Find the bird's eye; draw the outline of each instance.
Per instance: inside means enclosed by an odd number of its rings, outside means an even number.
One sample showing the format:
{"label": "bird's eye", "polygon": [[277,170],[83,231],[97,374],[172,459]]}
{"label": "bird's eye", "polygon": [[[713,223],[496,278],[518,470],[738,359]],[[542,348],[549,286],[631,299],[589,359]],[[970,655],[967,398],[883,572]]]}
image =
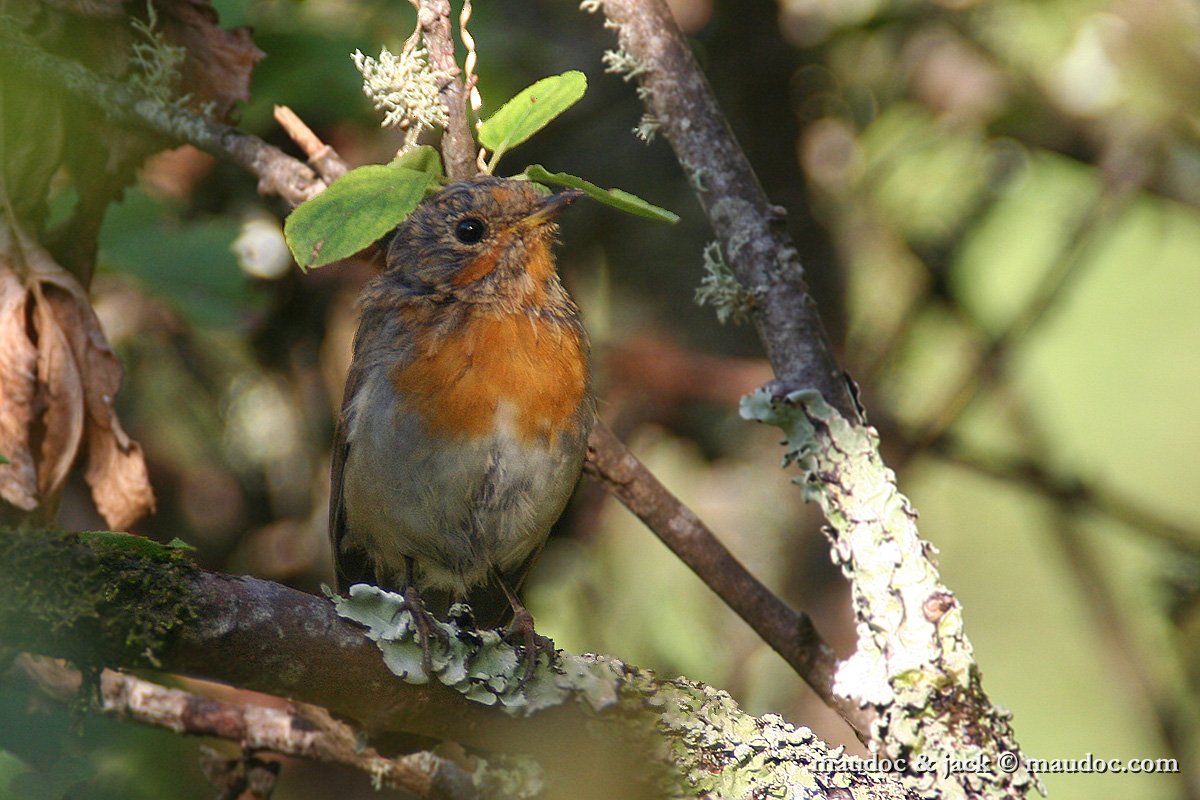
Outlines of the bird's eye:
{"label": "bird's eye", "polygon": [[455,229],[455,235],[460,242],[467,244],[476,244],[482,240],[486,232],[486,226],[482,221],[476,218],[470,217],[459,221]]}

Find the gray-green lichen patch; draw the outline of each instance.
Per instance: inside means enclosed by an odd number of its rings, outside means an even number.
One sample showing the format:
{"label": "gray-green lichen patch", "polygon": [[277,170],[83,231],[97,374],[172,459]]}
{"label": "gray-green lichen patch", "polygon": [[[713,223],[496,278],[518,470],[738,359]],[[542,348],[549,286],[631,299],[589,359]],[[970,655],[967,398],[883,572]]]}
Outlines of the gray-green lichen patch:
{"label": "gray-green lichen patch", "polygon": [[[979,756],[995,766],[1001,753],[1019,753],[1007,712],[992,705],[984,694],[957,599],[940,581],[932,546],[919,537],[914,509],[897,487],[894,473],[882,462],[875,429],[850,422],[810,389],[779,396],[765,387],[743,398],[741,416],[780,427],[787,437],[784,465],[796,464],[806,499],[819,503],[827,519],[833,558],[851,582],[858,637],[856,652],[839,666],[834,685],[835,692],[875,708],[877,715],[873,736],[884,756],[911,760],[924,755],[933,763]],[[913,774],[914,784],[928,797],[1024,797],[1038,781],[1022,767],[1009,774],[998,769],[939,776],[936,771]]]}
{"label": "gray-green lichen patch", "polygon": [[104,532],[77,535],[53,530],[0,530],[0,640],[28,650],[70,658],[86,672],[112,663],[124,666],[157,666],[157,654],[174,628],[195,618],[196,612],[188,600],[196,568],[184,560],[181,550],[127,534]]}
{"label": "gray-green lichen patch", "polygon": [[517,800],[540,797],[545,787],[545,775],[541,767],[534,759],[523,756],[509,756],[499,755],[486,758],[477,758],[475,770],[472,775],[473,784],[487,797],[513,798]]}
{"label": "gray-green lichen patch", "polygon": [[695,302],[699,305],[711,305],[715,310],[719,321],[722,325],[731,320],[737,323],[746,321],[761,300],[762,290],[749,290],[742,286],[724,259],[718,242],[714,241],[706,245],[703,252],[704,275],[694,295]]}
{"label": "gray-green lichen patch", "polygon": [[754,798],[789,798],[829,797],[831,788],[845,789],[852,797],[868,790],[872,798],[904,798],[905,789],[886,775],[844,771],[820,771],[819,765],[842,755],[841,749],[832,750],[807,728],[793,726],[771,713],[757,718],[743,712],[727,693],[699,683],[680,679],[664,682],[648,677],[634,681],[643,691],[643,703],[659,712],[658,728],[668,746],[667,759],[677,767],[678,781],[673,787],[663,787],[671,797]]}
{"label": "gray-green lichen patch", "polygon": [[[478,702],[501,707],[510,714],[523,715],[572,699],[584,704],[599,737],[620,736],[638,741],[637,750],[644,757],[647,775],[659,775],[661,783],[655,795],[667,798],[825,797],[834,786],[854,792],[870,786],[872,797],[904,797],[903,786],[883,775],[815,771],[814,763],[839,756],[805,728],[793,727],[775,714],[757,718],[743,712],[727,693],[686,679],[666,680],[607,656],[558,654],[553,664],[541,662],[534,676],[523,689],[517,685],[524,669],[513,648],[492,631],[479,631],[461,626],[454,616],[441,626],[451,643],[449,651],[434,642],[431,676],[422,669],[421,649],[402,597],[367,585],[355,585],[348,598],[332,597],[340,615],[365,625],[396,675],[413,684],[436,679]],[[512,786],[529,787],[527,765],[523,765]]]}
{"label": "gray-green lichen patch", "polygon": [[572,695],[586,702],[595,712],[617,703],[620,663],[598,657],[561,655],[551,665],[542,653],[532,678],[521,687],[526,665],[516,649],[493,630],[480,630],[459,623],[465,616],[461,607],[451,609],[450,622],[437,622],[445,636],[431,639],[431,676],[423,670],[423,651],[410,613],[403,607],[404,597],[366,584],[350,586],[349,597],[332,597],[338,614],[368,627],[368,636],[377,643],[390,670],[407,683],[424,684],[434,679],[462,693],[468,699],[488,705],[497,705],[512,715],[526,715],[563,702]]}

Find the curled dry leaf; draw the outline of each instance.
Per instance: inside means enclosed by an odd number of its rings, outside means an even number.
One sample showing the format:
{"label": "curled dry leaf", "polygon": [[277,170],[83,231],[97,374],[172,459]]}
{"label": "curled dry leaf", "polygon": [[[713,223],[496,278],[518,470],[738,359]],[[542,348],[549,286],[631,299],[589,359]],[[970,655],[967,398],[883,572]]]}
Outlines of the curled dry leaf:
{"label": "curled dry leaf", "polygon": [[[110,528],[123,529],[154,508],[154,499],[141,449],[122,429],[112,405],[121,380],[121,366],[108,344],[81,285],[41,247],[20,233],[0,244],[0,265],[9,265],[7,272],[0,272],[4,294],[0,314],[0,345],[6,357],[0,358],[0,396],[17,398],[10,390],[10,371],[4,368],[9,351],[27,353],[25,382],[12,381],[13,392],[25,390],[24,403],[4,403],[0,416],[0,426],[25,425],[10,437],[24,449],[7,455],[15,463],[0,468],[6,471],[20,460],[36,473],[35,493],[27,492],[26,506],[5,498],[27,511],[31,497],[34,505],[54,507],[85,438],[87,442],[87,465],[85,476],[97,506]],[[9,305],[21,307],[20,328],[9,321]],[[32,446],[36,433],[40,446]],[[10,436],[6,426],[0,435]]]}
{"label": "curled dry leaf", "polygon": [[186,49],[187,55],[182,67],[181,91],[202,103],[213,103],[213,116],[223,120],[228,118],[237,102],[249,100],[250,75],[254,65],[266,55],[253,44],[250,28],[221,29],[217,13],[208,0],[158,0],[156,6],[161,17],[164,34],[169,41]]}
{"label": "curled dry leaf", "polygon": [[0,451],[10,463],[0,465],[0,499],[24,511],[30,511],[37,507],[37,474],[29,442],[35,394],[38,354],[36,348],[29,340],[26,332],[28,300],[26,291],[6,254],[0,253]]}

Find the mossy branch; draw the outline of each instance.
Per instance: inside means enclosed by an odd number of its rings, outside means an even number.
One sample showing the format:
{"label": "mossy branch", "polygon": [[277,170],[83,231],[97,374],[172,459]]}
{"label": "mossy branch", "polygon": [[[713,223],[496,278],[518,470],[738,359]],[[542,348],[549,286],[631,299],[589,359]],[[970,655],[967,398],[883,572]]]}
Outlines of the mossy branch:
{"label": "mossy branch", "polygon": [[[160,668],[310,703],[356,720],[369,733],[402,732],[456,741],[488,753],[529,755],[539,760],[549,797],[725,797],[766,796],[799,784],[810,788],[810,797],[836,797],[835,788],[853,788],[863,797],[903,797],[905,792],[892,780],[878,775],[816,772],[813,765],[835,755],[806,728],[795,728],[772,714],[758,719],[742,712],[726,693],[683,679],[665,680],[606,656],[592,659],[604,668],[589,672],[557,703],[520,716],[472,700],[440,682],[414,685],[401,681],[386,667],[383,655],[361,626],[339,616],[331,602],[271,582],[205,572],[184,561],[179,554],[140,539],[112,534],[86,540],[63,534],[9,532],[0,537],[0,640],[14,648],[69,658],[94,674],[102,668]],[[567,666],[553,680],[568,685],[574,673]],[[597,674],[607,676],[608,687],[597,687]]]}
{"label": "mossy branch", "polygon": [[176,103],[164,102],[137,91],[130,86],[101,77],[80,64],[52,55],[29,41],[0,15],[0,65],[35,83],[59,87],[70,93],[75,100],[95,107],[115,122],[162,135],[171,145],[189,143],[210,153],[229,159],[258,177],[260,193],[278,195],[294,206],[322,190],[325,184],[312,170],[259,138],[191,111]]}

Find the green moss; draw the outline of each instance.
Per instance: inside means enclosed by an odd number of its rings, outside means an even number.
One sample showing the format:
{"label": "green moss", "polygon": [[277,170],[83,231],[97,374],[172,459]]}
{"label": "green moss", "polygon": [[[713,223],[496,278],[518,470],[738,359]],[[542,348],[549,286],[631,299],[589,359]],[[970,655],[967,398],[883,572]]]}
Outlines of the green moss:
{"label": "green moss", "polygon": [[87,672],[111,664],[126,666],[159,666],[156,657],[173,629],[197,615],[188,601],[191,578],[197,569],[183,559],[181,551],[127,534],[104,532],[77,535],[55,530],[0,530],[0,641],[27,650],[69,658]]}

